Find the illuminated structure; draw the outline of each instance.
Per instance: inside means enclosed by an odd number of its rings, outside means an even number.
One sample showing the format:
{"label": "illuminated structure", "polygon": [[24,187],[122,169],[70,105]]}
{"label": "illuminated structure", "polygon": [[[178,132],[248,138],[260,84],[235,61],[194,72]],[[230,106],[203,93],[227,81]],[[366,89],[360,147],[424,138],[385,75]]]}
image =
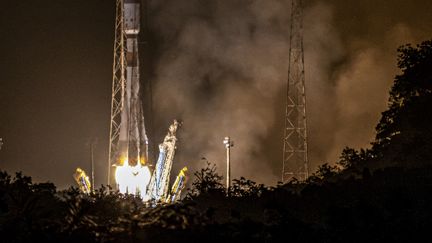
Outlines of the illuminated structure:
{"label": "illuminated structure", "polygon": [[[152,199],[156,202],[171,202],[169,199],[169,179],[175,153],[177,139],[176,134],[179,124],[175,119],[172,125],[170,125],[168,133],[165,137],[164,141],[159,146],[160,152],[159,157],[152,175],[147,165],[146,166],[139,163],[135,165],[130,165],[127,159],[121,160],[121,165],[117,165],[115,171],[115,177],[116,183],[120,192],[138,195],[145,201]],[[177,198],[179,198],[184,181],[184,177],[181,181],[177,182],[177,186],[174,185],[173,188],[177,187],[179,188],[174,190],[177,194],[173,195]],[[184,168],[181,173],[184,175],[187,169]]]}
{"label": "illuminated structure", "polygon": [[232,140],[230,140],[230,137],[225,137],[223,143],[225,145],[226,151],[226,161],[227,159],[226,166],[226,186],[227,192],[228,192],[231,185],[231,173],[230,156],[230,148],[234,146],[234,144]]}
{"label": "illuminated structure", "polygon": [[143,109],[141,104],[140,91],[138,44],[138,36],[140,29],[140,0],[116,0],[116,10],[115,33],[113,75],[111,111],[110,139],[109,148],[108,175],[108,185],[111,185],[111,166],[120,164],[120,158],[133,166],[146,163],[148,156],[148,141],[145,129]]}
{"label": "illuminated structure", "polygon": [[181,169],[173,185],[171,191],[171,193],[168,198],[167,196],[166,202],[169,203],[173,203],[179,200],[181,195],[182,190],[184,189],[186,184],[187,178],[186,174],[187,170],[187,167],[183,167],[185,168]]}
{"label": "illuminated structure", "polygon": [[73,176],[78,185],[80,190],[84,193],[88,194],[90,193],[92,188],[89,178],[86,174],[81,168],[77,168],[76,171]]}
{"label": "illuminated structure", "polygon": [[285,121],[283,155],[282,182],[285,182],[294,177],[300,180],[305,180],[308,176],[307,130],[306,117],[306,102],[305,85],[304,62],[303,35],[302,12],[302,0],[292,0],[291,25],[288,76]]}
{"label": "illuminated structure", "polygon": [[176,132],[180,124],[178,121],[174,120],[173,124],[170,125],[168,132],[164,139],[163,143],[159,144],[159,149],[160,153],[149,185],[148,193],[150,197],[156,201],[165,201],[169,195],[169,184],[170,174],[175,153],[177,140],[176,136]]}

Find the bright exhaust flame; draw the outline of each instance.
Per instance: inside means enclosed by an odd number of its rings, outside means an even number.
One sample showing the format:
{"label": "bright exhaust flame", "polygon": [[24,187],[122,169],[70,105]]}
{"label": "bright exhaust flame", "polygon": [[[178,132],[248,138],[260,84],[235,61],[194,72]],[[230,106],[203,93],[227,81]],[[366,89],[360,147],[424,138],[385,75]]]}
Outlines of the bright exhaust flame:
{"label": "bright exhaust flame", "polygon": [[115,175],[115,179],[119,189],[120,193],[138,195],[145,201],[149,200],[149,196],[147,194],[147,187],[151,179],[151,175],[150,171],[148,167],[139,163],[134,166],[130,166],[127,159],[125,159],[122,165],[116,167]]}

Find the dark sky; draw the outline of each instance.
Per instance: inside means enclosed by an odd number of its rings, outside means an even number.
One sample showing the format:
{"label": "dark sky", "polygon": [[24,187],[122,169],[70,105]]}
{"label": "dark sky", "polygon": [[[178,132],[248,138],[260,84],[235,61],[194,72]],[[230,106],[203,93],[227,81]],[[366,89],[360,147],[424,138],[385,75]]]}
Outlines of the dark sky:
{"label": "dark sky", "polygon": [[[197,0],[150,1],[149,31],[149,55],[154,94],[154,132],[157,142],[161,141],[168,125],[175,118],[183,119],[185,123],[180,135],[177,169],[190,162],[193,168],[200,168],[200,158],[204,156],[217,163],[223,155],[222,138],[230,134],[236,142],[239,163],[234,174],[247,176],[260,181],[274,183],[279,175],[281,150],[281,125],[283,121],[283,93],[289,17],[289,0],[249,0],[203,1]],[[96,149],[96,184],[104,183],[107,157],[111,87],[114,14],[114,0],[39,0],[3,1],[0,10],[0,105],[0,136],[5,142],[0,154],[0,168],[10,172],[21,171],[39,181],[53,181],[61,188],[74,184],[72,174],[77,166],[89,170],[89,148],[86,144],[93,136],[99,139]],[[308,2],[305,11],[305,47],[312,168],[325,161],[334,162],[341,148],[347,145],[358,147],[367,145],[373,137],[373,128],[386,104],[387,91],[396,72],[396,47],[407,42],[415,43],[432,37],[432,2],[427,0],[389,0],[373,1],[315,0]]]}
{"label": "dark sky", "polygon": [[[73,183],[72,173],[78,165],[88,170],[89,150],[85,143],[91,137],[97,137],[101,140],[97,147],[96,158],[99,171],[105,168],[104,164],[107,145],[109,123],[112,57],[114,14],[113,4],[109,1],[62,1],[9,1],[2,4],[0,16],[2,53],[0,60],[1,64],[0,101],[0,135],[4,140],[4,145],[0,155],[0,166],[10,172],[21,171],[31,176],[37,181],[52,181],[63,187]],[[97,181],[102,184],[101,177],[97,177]]]}

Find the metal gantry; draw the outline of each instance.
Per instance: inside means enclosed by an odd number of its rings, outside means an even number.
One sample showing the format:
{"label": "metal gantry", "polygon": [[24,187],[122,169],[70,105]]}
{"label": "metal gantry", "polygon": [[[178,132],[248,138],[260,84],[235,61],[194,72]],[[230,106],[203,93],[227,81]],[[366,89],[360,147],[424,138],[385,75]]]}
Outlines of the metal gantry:
{"label": "metal gantry", "polygon": [[111,185],[111,166],[115,163],[119,153],[118,143],[120,131],[121,119],[121,112],[123,108],[126,82],[126,45],[126,38],[124,28],[124,0],[116,0],[116,12],[115,29],[114,52],[113,70],[112,93],[111,107],[110,132],[109,151],[108,168],[107,185]]}
{"label": "metal gantry", "polygon": [[286,182],[294,177],[300,180],[305,180],[308,176],[308,157],[306,109],[305,79],[304,68],[303,28],[303,19],[302,0],[292,0],[291,18],[290,39],[289,59],[286,106],[285,121],[283,155],[282,182]]}

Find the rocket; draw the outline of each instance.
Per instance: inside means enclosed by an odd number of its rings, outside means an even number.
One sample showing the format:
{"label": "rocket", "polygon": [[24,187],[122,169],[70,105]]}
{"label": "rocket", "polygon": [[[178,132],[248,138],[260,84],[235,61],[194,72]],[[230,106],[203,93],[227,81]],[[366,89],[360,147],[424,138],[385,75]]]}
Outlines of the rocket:
{"label": "rocket", "polygon": [[124,15],[125,27],[125,31],[127,35],[135,35],[136,38],[139,33],[140,29],[140,1],[138,0],[124,0]]}
{"label": "rocket", "polygon": [[140,79],[139,64],[138,41],[138,37],[140,30],[140,0],[124,0],[124,30],[126,37],[126,59],[127,63],[126,72],[126,82],[124,94],[123,107],[121,114],[121,121],[119,137],[119,147],[120,157],[128,160],[129,164],[134,165],[141,162],[142,163],[148,159],[148,140],[145,129],[143,109],[140,96]]}

